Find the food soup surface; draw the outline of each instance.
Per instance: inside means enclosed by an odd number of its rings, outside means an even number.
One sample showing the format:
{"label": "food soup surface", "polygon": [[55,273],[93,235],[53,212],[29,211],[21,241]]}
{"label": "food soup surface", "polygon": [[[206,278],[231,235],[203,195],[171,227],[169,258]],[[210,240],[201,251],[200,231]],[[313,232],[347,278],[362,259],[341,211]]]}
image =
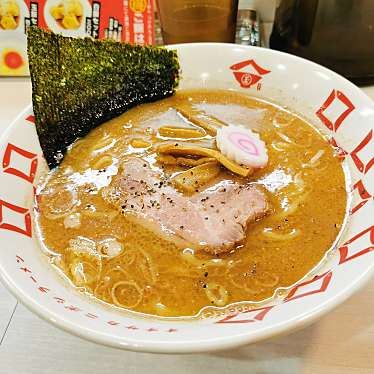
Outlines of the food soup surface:
{"label": "food soup surface", "polygon": [[[106,303],[129,310],[160,316],[194,316],[205,307],[222,306],[241,301],[259,301],[272,296],[276,288],[290,286],[304,276],[320,261],[336,239],[344,219],[347,201],[344,172],[336,152],[320,134],[301,118],[273,104],[233,92],[200,90],[202,91],[180,91],[172,97],[154,103],[141,105],[91,131],[87,136],[73,144],[60,165],[38,189],[35,208],[40,238],[53,264],[59,268],[78,289]],[[107,200],[106,195],[117,174],[136,158],[167,181],[190,167],[182,164],[174,165],[161,159],[156,147],[169,142],[216,148],[214,137],[197,125],[193,118],[198,118],[213,127],[229,124],[246,126],[257,132],[266,144],[270,161],[265,168],[256,170],[248,177],[241,177],[220,166],[214,178],[188,195],[192,198],[197,194],[231,185],[254,186],[265,195],[268,207],[265,216],[248,224],[245,239],[227,253],[213,254],[182,241],[166,230],[156,230],[154,226],[133,217],[131,204],[119,208]],[[194,130],[178,138],[180,132],[166,131],[170,127]],[[217,214],[225,214],[225,205],[213,208]]]}

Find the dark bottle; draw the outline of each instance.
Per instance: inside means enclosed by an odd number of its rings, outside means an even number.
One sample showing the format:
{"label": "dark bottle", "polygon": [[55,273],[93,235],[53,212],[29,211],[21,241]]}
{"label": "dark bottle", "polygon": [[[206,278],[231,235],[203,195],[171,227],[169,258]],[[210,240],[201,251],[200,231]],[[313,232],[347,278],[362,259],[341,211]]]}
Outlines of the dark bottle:
{"label": "dark bottle", "polygon": [[281,0],[276,11],[275,20],[270,40],[270,48],[288,52],[312,60],[329,68],[339,73],[358,84],[367,84],[374,83],[374,0]]}

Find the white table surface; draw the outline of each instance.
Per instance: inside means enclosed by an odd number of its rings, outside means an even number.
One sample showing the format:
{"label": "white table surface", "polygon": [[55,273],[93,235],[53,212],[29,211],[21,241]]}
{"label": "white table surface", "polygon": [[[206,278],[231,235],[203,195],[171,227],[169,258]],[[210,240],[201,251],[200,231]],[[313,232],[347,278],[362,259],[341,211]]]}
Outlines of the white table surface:
{"label": "white table surface", "polygon": [[[374,277],[365,287],[345,303],[310,327],[287,336],[279,337],[257,344],[219,353],[186,355],[157,355],[128,352],[104,347],[87,342],[63,332],[41,320],[23,307],[0,284],[0,374],[45,374],[49,373],[84,374],[150,373],[154,374],[163,373],[183,374],[188,373],[216,373],[280,373],[291,374],[295,373],[352,374],[374,373]],[[25,78],[1,78],[0,83],[0,133],[4,131],[18,112],[30,103],[31,94],[30,81]],[[374,86],[363,89],[374,99]]]}

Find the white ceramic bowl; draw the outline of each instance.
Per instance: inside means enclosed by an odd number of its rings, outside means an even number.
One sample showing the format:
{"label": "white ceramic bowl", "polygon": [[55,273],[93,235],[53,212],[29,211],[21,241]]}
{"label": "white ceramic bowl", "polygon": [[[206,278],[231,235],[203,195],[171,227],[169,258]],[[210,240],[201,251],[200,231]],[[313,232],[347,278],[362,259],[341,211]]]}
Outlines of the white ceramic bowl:
{"label": "white ceramic bowl", "polygon": [[33,192],[43,161],[33,121],[31,106],[19,115],[0,142],[0,158],[2,165],[0,172],[0,272],[3,282],[16,297],[35,313],[64,330],[102,344],[131,350],[157,352],[197,352],[222,349],[253,342],[295,329],[310,323],[346,299],[369,278],[374,269],[374,203],[372,195],[374,191],[374,104],[362,91],[340,76],[325,68],[297,57],[266,49],[225,44],[203,44],[174,45],[179,55],[182,71],[181,88],[215,88],[235,90],[276,101],[297,111],[328,135],[333,143],[341,146],[341,154],[350,170],[352,196],[347,229],[336,247],[312,273],[285,292],[283,297],[266,304],[260,304],[254,309],[193,322],[133,317],[119,313],[80,296],[65,282],[60,279],[41,253],[33,233],[30,211]]}

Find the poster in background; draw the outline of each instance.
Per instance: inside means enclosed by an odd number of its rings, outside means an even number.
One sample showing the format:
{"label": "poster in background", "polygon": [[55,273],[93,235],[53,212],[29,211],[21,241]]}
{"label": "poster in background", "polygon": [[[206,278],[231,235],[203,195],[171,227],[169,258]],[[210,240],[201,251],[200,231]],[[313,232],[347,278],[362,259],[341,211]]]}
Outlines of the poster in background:
{"label": "poster in background", "polygon": [[154,12],[152,0],[24,0],[0,0],[0,76],[28,76],[28,69],[25,32],[28,26],[38,26],[66,36],[80,37],[90,36],[96,39],[110,39],[143,45],[153,45],[155,40],[154,31]]}

